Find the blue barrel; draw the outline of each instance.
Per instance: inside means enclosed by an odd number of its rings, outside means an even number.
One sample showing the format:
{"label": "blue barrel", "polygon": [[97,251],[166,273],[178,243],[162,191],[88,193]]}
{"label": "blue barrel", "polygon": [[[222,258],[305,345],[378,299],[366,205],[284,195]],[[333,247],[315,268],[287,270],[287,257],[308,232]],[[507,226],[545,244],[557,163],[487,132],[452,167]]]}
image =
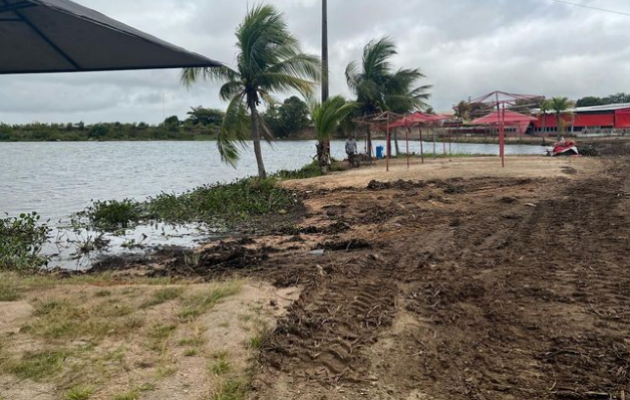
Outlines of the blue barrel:
{"label": "blue barrel", "polygon": [[376,149],[376,155],[377,159],[383,159],[384,157],[384,147],[382,146],[377,146]]}

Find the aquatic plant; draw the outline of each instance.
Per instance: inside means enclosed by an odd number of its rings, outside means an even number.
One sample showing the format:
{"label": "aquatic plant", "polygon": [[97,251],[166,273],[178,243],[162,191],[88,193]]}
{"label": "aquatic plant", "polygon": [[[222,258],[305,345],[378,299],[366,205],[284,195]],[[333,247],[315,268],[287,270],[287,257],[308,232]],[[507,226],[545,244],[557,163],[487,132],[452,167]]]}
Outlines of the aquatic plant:
{"label": "aquatic plant", "polygon": [[13,270],[22,271],[37,268],[46,265],[48,261],[47,257],[41,255],[42,246],[46,243],[51,230],[46,223],[40,223],[41,217],[35,212],[28,214],[22,214],[18,217],[9,217],[0,219],[0,270]]}

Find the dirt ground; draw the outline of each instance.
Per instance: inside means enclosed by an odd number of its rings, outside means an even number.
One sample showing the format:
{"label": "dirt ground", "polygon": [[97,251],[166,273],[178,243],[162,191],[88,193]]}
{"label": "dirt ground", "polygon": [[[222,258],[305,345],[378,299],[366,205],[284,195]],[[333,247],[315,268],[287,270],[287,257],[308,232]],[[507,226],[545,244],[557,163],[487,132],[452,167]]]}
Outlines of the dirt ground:
{"label": "dirt ground", "polygon": [[285,182],[288,187],[303,189],[313,188],[322,189],[329,189],[345,187],[365,188],[370,181],[406,180],[424,180],[462,178],[475,178],[491,176],[509,178],[528,178],[565,176],[567,171],[574,169],[578,171],[591,171],[597,168],[598,160],[591,158],[558,158],[531,156],[515,156],[506,158],[506,167],[502,169],[499,157],[481,157],[440,159],[426,158],[425,164],[421,164],[419,158],[412,158],[408,169],[406,159],[396,159],[390,161],[390,171],[386,171],[386,161],[380,159],[373,167],[364,167],[339,173],[335,173],[329,176]]}
{"label": "dirt ground", "polygon": [[[513,156],[503,170],[495,159],[471,159],[441,160],[407,170],[406,165],[397,165],[387,174],[380,166],[309,180],[285,183],[299,193],[307,211],[283,227],[255,235],[233,238],[208,245],[192,255],[173,253],[167,262],[124,266],[116,276],[141,274],[152,279],[188,274],[207,281],[236,278],[265,283],[275,297],[265,297],[258,307],[287,307],[285,312],[274,315],[257,355],[249,399],[339,400],[344,399],[407,400],[471,400],[625,399],[630,387],[630,343],[627,332],[630,319],[630,270],[627,255],[630,247],[630,164],[626,157],[551,159]],[[237,307],[223,315],[239,313]],[[199,320],[207,325],[214,317]],[[258,294],[250,293],[249,305]],[[28,316],[28,306],[19,312]],[[150,392],[139,398],[152,399]]]}

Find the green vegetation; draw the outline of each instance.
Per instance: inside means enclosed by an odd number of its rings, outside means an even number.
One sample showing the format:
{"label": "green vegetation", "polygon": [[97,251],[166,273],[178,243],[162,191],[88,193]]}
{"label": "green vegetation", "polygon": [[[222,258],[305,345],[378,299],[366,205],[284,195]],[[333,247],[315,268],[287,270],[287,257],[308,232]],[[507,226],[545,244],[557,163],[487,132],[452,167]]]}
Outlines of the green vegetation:
{"label": "green vegetation", "polygon": [[193,320],[204,313],[210,310],[221,300],[238,293],[242,287],[242,282],[234,281],[229,283],[225,283],[199,293],[194,294],[183,300],[183,308],[179,315],[181,319],[188,322]]}
{"label": "green vegetation", "polygon": [[576,103],[576,107],[580,107],[599,106],[613,104],[630,103],[630,94],[622,93],[618,93],[616,94],[601,98],[602,97],[589,96],[579,99]]}
{"label": "green vegetation", "polygon": [[201,79],[210,79],[225,82],[220,91],[221,98],[229,103],[218,140],[218,148],[223,160],[234,165],[239,156],[239,147],[245,146],[245,140],[252,138],[260,178],[264,180],[267,176],[262,156],[261,137],[269,136],[265,125],[257,109],[262,101],[269,103],[273,93],[294,90],[304,94],[311,94],[314,88],[315,81],[319,80],[321,64],[317,57],[305,54],[301,51],[298,40],[289,32],[283,15],[270,5],[258,5],[250,9],[247,15],[236,31],[238,53],[237,57],[238,65],[236,70],[226,66],[218,68],[189,68],[182,71],[182,82],[189,86]]}
{"label": "green vegetation", "polygon": [[[407,69],[403,68],[396,71],[392,69],[391,59],[397,54],[396,45],[390,38],[383,38],[379,40],[373,40],[365,46],[361,63],[353,62],[349,64],[346,70],[347,83],[357,97],[356,117],[369,117],[384,111],[390,111],[401,114],[428,107],[427,101],[430,95],[426,92],[432,87],[428,85],[414,87],[415,83],[424,76],[419,69]],[[367,124],[368,149],[372,149],[370,128]]]}
{"label": "green vegetation", "polygon": [[354,110],[356,106],[355,104],[346,102],[344,98],[340,96],[335,96],[322,103],[311,103],[311,113],[314,124],[316,136],[319,142],[317,155],[318,163],[322,173],[326,173],[329,165],[329,156],[328,151],[325,151],[325,143],[329,143],[333,134],[337,129],[342,121],[348,117]]}
{"label": "green vegetation", "polygon": [[138,390],[132,390],[127,392],[115,395],[113,400],[138,400],[140,397],[140,391]]}
{"label": "green vegetation", "polygon": [[102,123],[87,125],[81,122],[77,124],[45,124],[37,123],[22,125],[12,125],[0,124],[0,142],[23,141],[135,141],[158,140],[213,140],[217,138],[220,127],[223,121],[224,112],[220,110],[208,109],[197,107],[188,112],[189,118],[183,122],[176,116],[169,117],[160,125],[149,125],[145,123]]}
{"label": "green vegetation", "polygon": [[310,126],[309,109],[307,104],[301,99],[296,96],[291,96],[279,105],[275,103],[269,104],[267,109],[263,116],[265,122],[275,138],[286,139],[292,138],[293,136],[302,132]]}
{"label": "green vegetation", "polygon": [[180,287],[174,287],[172,288],[168,288],[160,289],[154,292],[151,296],[151,298],[141,305],[141,308],[147,308],[162,304],[176,299],[180,298],[184,291],[184,289]]}
{"label": "green vegetation", "polygon": [[253,178],[246,178],[227,184],[214,184],[200,187],[180,195],[164,193],[143,203],[127,200],[122,202],[112,201],[95,203],[79,215],[87,218],[89,224],[101,229],[114,230],[127,227],[140,221],[158,220],[175,223],[195,222],[220,223],[229,224],[244,221],[256,216],[275,213],[281,210],[288,210],[296,206],[297,202],[290,192],[278,186],[273,179],[260,180]]}
{"label": "green vegetation", "polygon": [[27,271],[45,265],[48,261],[46,257],[40,255],[43,246],[46,242],[51,229],[45,224],[40,223],[40,216],[34,212],[31,214],[22,214],[16,218],[8,218],[0,219],[0,270]]}
{"label": "green vegetation", "polygon": [[221,390],[212,397],[212,400],[244,400],[246,397],[251,387],[249,380],[244,378],[230,378],[222,385]]}
{"label": "green vegetation", "polygon": [[66,397],[66,400],[86,400],[90,399],[93,393],[94,392],[92,388],[84,386],[76,386],[69,390]]}
{"label": "green vegetation", "polygon": [[13,280],[2,280],[0,283],[0,302],[13,302],[21,299],[22,295],[20,289],[17,285]]}
{"label": "green vegetation", "polygon": [[44,350],[33,352],[27,352],[18,360],[14,360],[0,361],[0,372],[5,373],[9,373],[14,375],[21,379],[29,379],[35,381],[41,381],[48,380],[61,373],[63,369],[64,361],[69,354],[67,351],[59,350]]}
{"label": "green vegetation", "polygon": [[574,103],[566,97],[555,97],[548,101],[548,108],[556,114],[557,125],[560,129],[558,131],[558,140],[560,140],[562,135],[565,133],[566,124],[562,117],[568,112],[568,110],[574,106]]}
{"label": "green vegetation", "polygon": [[210,370],[213,374],[218,376],[227,374],[231,369],[231,367],[228,358],[228,352],[221,352],[216,355],[210,366]]}

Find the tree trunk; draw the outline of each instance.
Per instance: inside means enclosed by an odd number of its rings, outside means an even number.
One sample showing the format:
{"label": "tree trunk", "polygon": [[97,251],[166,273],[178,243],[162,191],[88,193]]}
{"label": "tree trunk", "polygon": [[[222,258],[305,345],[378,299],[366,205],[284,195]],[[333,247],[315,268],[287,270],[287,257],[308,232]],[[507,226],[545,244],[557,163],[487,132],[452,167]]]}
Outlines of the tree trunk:
{"label": "tree trunk", "polygon": [[559,112],[557,115],[557,138],[558,142],[560,141],[562,137],[561,124],[561,116]]}
{"label": "tree trunk", "polygon": [[266,179],[267,175],[266,173],[262,155],[259,121],[259,116],[256,105],[252,102],[250,102],[251,117],[252,125],[252,137],[256,159],[258,168],[259,178],[262,179]]}
{"label": "tree trunk", "polygon": [[399,144],[398,137],[398,129],[394,129],[394,140],[395,144],[396,156],[399,156],[400,154]]}

